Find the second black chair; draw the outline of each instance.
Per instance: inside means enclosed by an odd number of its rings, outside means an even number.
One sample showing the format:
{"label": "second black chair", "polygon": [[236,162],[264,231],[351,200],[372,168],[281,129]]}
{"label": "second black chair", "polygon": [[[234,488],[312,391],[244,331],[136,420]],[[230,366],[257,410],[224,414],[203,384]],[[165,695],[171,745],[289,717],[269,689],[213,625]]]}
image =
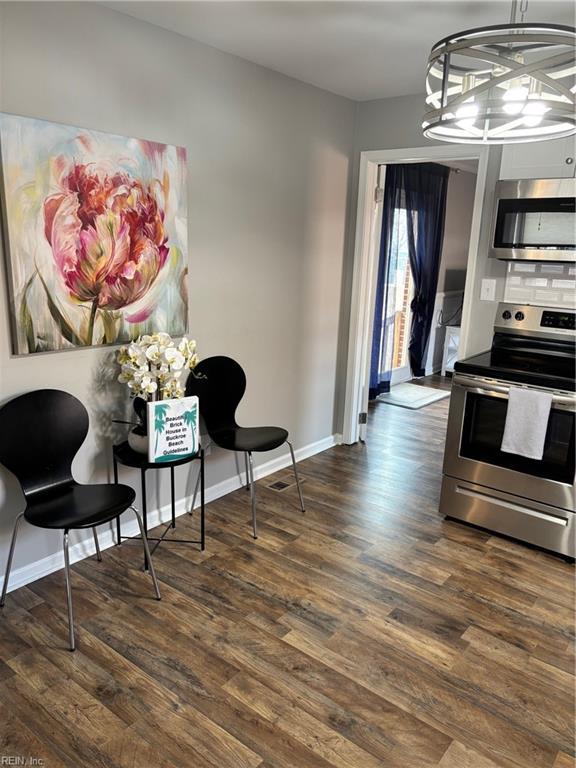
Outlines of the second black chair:
{"label": "second black chair", "polygon": [[208,434],[216,445],[224,449],[244,453],[247,485],[251,492],[253,531],[254,538],[257,538],[256,495],[254,480],[253,453],[270,451],[286,443],[289,447],[299,498],[301,510],[305,512],[293,448],[288,438],[290,433],[283,428],[274,426],[252,427],[242,427],[237,424],[235,414],[246,388],[246,376],[241,366],[233,359],[223,356],[215,356],[201,361],[187,380],[186,395],[197,395],[199,399],[200,409]]}

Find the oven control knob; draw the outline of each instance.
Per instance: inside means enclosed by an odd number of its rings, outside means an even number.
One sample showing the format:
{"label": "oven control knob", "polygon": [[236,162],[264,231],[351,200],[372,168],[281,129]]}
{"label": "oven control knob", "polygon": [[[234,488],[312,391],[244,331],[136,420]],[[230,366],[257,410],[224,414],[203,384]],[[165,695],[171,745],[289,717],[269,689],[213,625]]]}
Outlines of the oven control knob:
{"label": "oven control knob", "polygon": [[509,320],[511,317],[512,316],[510,311],[506,310],[505,310],[502,315],[503,319],[505,320]]}
{"label": "oven control knob", "polygon": [[517,321],[521,321],[523,320],[525,316],[523,312],[519,311],[515,313],[515,318]]}

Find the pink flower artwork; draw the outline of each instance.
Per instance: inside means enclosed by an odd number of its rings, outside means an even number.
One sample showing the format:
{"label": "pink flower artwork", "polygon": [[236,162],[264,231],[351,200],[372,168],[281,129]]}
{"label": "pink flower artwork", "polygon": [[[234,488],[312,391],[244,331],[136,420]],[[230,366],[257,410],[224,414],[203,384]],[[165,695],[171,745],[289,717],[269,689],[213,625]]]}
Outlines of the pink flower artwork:
{"label": "pink flower artwork", "polygon": [[183,148],[1,114],[0,131],[13,307],[14,352],[20,354],[124,342],[161,330],[179,336],[187,330],[187,293],[181,289],[187,274],[186,217],[186,154]]}

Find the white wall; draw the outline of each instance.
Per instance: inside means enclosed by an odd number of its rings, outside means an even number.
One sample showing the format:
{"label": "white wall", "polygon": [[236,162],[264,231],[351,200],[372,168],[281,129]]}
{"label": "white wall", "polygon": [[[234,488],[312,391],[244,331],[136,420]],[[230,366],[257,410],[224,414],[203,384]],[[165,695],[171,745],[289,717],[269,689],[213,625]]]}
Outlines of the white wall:
{"label": "white wall", "polygon": [[[240,422],[285,425],[299,448],[330,437],[334,433],[335,379],[350,158],[352,151],[355,108],[354,103],[92,3],[5,3],[0,6],[0,110],[188,147],[189,172],[190,330],[202,356],[225,353],[238,359],[247,370],[248,390],[239,413]],[[41,387],[64,388],[80,398],[91,411],[92,430],[74,466],[79,481],[101,481],[109,477],[111,434],[109,418],[114,408],[126,401],[126,393],[113,383],[114,369],[106,368],[111,353],[99,349],[15,358],[10,353],[4,273],[0,287],[0,396],[3,401],[25,391]],[[15,568],[51,555],[60,545],[59,535],[25,527],[16,553]],[[0,478],[0,563],[4,564],[11,525],[23,502],[13,479],[5,473]],[[209,460],[206,477],[210,485],[229,479],[236,470],[231,455],[214,454]],[[151,506],[167,502],[165,477],[161,494],[150,489]],[[178,496],[183,497],[188,474],[182,469],[178,473]],[[138,477],[124,469],[121,476],[134,484]]]}
{"label": "white wall", "polygon": [[465,284],[472,217],[477,178],[476,174],[465,171],[456,172],[452,168],[449,179],[447,194],[445,227],[438,282],[438,292],[445,292],[463,289]]}
{"label": "white wall", "polygon": [[[494,202],[494,188],[500,176],[502,148],[496,145],[490,148],[487,159],[485,189],[479,233],[479,247],[475,264],[467,264],[466,292],[472,297],[462,320],[464,340],[460,349],[460,356],[469,356],[489,347],[492,339],[493,325],[498,301],[504,299],[506,283],[506,263],[488,257],[489,242]],[[361,151],[421,147],[441,144],[424,139],[420,128],[424,102],[423,94],[363,102],[358,105],[353,176],[353,191],[357,195],[359,156]],[[517,159],[518,176],[554,177],[565,171],[566,156],[574,156],[574,142],[559,143],[555,154],[551,150],[552,142],[542,142],[524,145],[514,152],[514,157],[526,157],[524,170]],[[344,300],[342,310],[340,367],[347,358],[347,340],[350,300]],[[344,279],[344,296],[351,296],[353,257],[353,240],[347,249]],[[481,284],[485,277],[496,281],[496,301],[484,301],[480,299]],[[557,299],[550,299],[566,306],[571,306],[569,299],[570,287]],[[340,372],[340,381],[345,382],[345,367]],[[529,158],[533,158],[534,166],[526,170]],[[343,403],[343,388],[339,392],[339,403]],[[343,419],[343,406],[338,412],[339,420]],[[351,231],[355,226],[353,214],[350,221]],[[550,283],[553,295],[558,293],[555,286]],[[350,209],[357,210],[353,199]],[[506,294],[510,298],[510,283]]]}
{"label": "white wall", "polygon": [[[476,257],[473,262],[469,260],[466,278],[465,293],[471,300],[465,300],[461,326],[461,333],[459,353],[461,359],[490,348],[492,339],[494,321],[498,303],[502,299],[505,279],[505,263],[489,257],[492,216],[495,197],[495,189],[499,173],[501,158],[501,147],[491,147],[488,154],[485,168],[479,163],[479,177],[484,177],[484,191],[482,203],[482,215],[479,224],[479,233],[471,235],[478,237],[478,246]],[[496,293],[494,302],[481,300],[481,285],[484,278],[496,280]]]}
{"label": "white wall", "polygon": [[459,325],[467,271],[469,244],[477,176],[477,174],[461,170],[457,172],[452,168],[450,172],[447,193],[445,226],[433,320],[426,358],[426,374],[437,372],[441,370],[446,330],[446,324]]}
{"label": "white wall", "polygon": [[424,95],[412,95],[361,102],[358,107],[355,148],[357,152],[370,150],[389,149],[438,145],[440,143],[423,137],[421,126],[424,107]]}
{"label": "white wall", "polygon": [[344,406],[347,374],[348,344],[353,273],[360,151],[390,149],[406,147],[432,146],[439,143],[422,138],[421,127],[423,96],[417,95],[406,96],[360,102],[357,105],[354,150],[351,174],[351,192],[348,213],[348,235],[342,285],[342,302],[340,312],[340,335],[337,368],[337,390],[335,418],[337,431],[342,433],[344,420]]}
{"label": "white wall", "polygon": [[[492,329],[497,303],[480,301],[480,288],[482,277],[493,277],[498,283],[497,298],[501,298],[504,290],[505,265],[493,259],[488,259],[487,253],[493,203],[493,190],[499,175],[501,147],[490,147],[485,190],[480,228],[480,245],[476,262],[468,267],[466,289],[471,292],[472,299],[468,316],[464,318],[466,340],[461,350],[462,354],[468,356],[489,347],[492,336]],[[366,150],[422,147],[438,145],[451,146],[442,142],[437,142],[426,139],[421,132],[421,124],[424,105],[424,95],[411,95],[360,103],[358,110],[355,149],[355,164],[359,159],[359,153]],[[346,269],[352,271],[353,251],[348,249]]]}
{"label": "white wall", "polygon": [[[359,103],[356,119],[355,148],[352,176],[353,198],[351,202],[350,231],[354,231],[356,225],[355,216],[358,185],[359,158],[362,151],[394,149],[449,145],[426,139],[421,132],[421,124],[424,105],[424,95],[415,95],[383,99]],[[503,264],[487,257],[487,253],[494,189],[500,169],[501,147],[490,148],[486,172],[486,188],[483,202],[479,252],[475,263],[468,266],[466,289],[471,292],[472,299],[470,309],[463,321],[467,339],[461,350],[462,355],[468,356],[491,346],[492,329],[497,303],[480,301],[480,287],[482,277],[487,276],[497,279],[499,295],[503,295],[505,269]],[[337,425],[343,424],[349,324],[354,254],[354,242],[352,238],[348,243],[343,282],[343,300],[341,312],[341,331],[338,364],[338,398]]]}

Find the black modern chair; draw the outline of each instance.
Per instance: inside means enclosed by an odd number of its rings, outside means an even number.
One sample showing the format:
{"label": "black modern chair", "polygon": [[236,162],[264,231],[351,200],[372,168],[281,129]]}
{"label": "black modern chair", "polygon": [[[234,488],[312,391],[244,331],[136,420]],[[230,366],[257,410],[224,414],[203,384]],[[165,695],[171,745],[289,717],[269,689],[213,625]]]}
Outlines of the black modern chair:
{"label": "black modern chair", "polygon": [[141,517],[134,507],[135,493],[129,486],[108,484],[81,485],[73,479],[71,467],[74,458],[87,436],[89,424],[88,414],[82,403],[72,395],[59,390],[45,389],[31,392],[15,398],[0,408],[0,462],[15,475],[24,494],[26,507],[17,517],[14,525],[0,603],[0,607],[4,605],[19,524],[23,517],[31,525],[43,528],[63,530],[63,543],[69,628],[70,651],[75,650],[75,644],[69,556],[69,530],[92,528],[98,561],[102,560],[95,526],[110,522],[130,507],[137,518],[156,596],[160,600],[160,591],[152,563]]}
{"label": "black modern chair", "polygon": [[305,511],[301,489],[292,445],[288,439],[289,434],[287,430],[275,426],[253,427],[242,427],[237,424],[235,417],[237,408],[246,390],[246,376],[241,366],[233,359],[223,356],[216,356],[202,360],[188,378],[186,388],[186,395],[198,395],[200,409],[208,434],[216,445],[224,449],[244,453],[246,474],[246,485],[250,488],[252,505],[253,535],[257,539],[256,496],[254,480],[253,453],[270,451],[286,443],[289,448],[298,491],[301,510]]}

